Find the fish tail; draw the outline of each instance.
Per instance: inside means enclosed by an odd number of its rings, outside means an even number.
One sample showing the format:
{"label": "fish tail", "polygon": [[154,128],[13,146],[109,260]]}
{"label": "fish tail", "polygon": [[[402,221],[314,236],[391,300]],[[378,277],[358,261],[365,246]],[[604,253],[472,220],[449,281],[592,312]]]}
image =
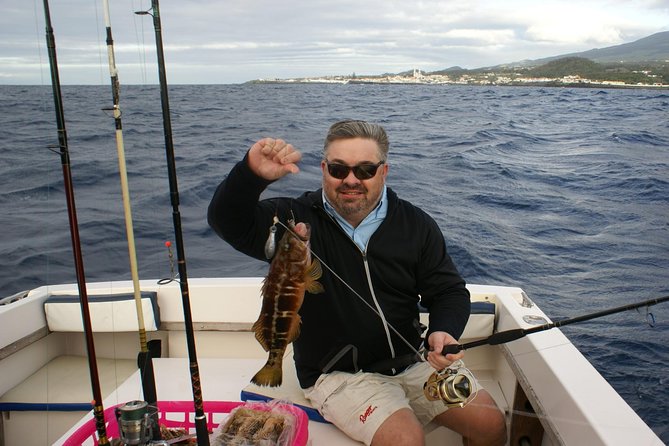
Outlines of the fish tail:
{"label": "fish tail", "polygon": [[268,361],[263,368],[258,371],[251,380],[255,385],[275,387],[282,385],[282,372],[281,363],[275,364],[270,364],[270,361]]}

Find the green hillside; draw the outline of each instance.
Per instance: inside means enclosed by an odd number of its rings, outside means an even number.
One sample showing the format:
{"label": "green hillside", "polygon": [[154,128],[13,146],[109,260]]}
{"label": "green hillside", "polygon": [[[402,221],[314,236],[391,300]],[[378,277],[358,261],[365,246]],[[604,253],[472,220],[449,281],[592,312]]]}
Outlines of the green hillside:
{"label": "green hillside", "polygon": [[627,63],[598,63],[582,57],[565,57],[527,70],[525,76],[553,78],[561,78],[565,76],[578,76],[582,78],[598,81],[620,81],[630,84],[642,83],[647,84],[660,83],[669,84],[669,63],[653,62]]}

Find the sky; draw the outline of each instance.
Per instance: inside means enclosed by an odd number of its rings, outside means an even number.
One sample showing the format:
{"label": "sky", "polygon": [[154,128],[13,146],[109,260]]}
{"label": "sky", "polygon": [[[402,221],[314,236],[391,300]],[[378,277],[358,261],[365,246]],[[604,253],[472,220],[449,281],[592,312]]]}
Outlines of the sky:
{"label": "sky", "polygon": [[[392,0],[163,0],[159,5],[168,82],[176,84],[203,84],[236,83],[259,79],[395,73],[415,69],[434,71],[455,66],[472,69],[529,59],[536,59],[626,43],[669,29],[669,0],[452,0],[430,1]],[[108,84],[109,78],[103,0],[51,0],[50,7],[62,84]],[[0,84],[50,84],[49,63],[46,45],[43,2],[36,0],[0,0]],[[151,16],[135,15],[134,11],[150,9],[151,0],[110,0],[110,17],[118,75],[122,84],[158,84],[153,22]]]}

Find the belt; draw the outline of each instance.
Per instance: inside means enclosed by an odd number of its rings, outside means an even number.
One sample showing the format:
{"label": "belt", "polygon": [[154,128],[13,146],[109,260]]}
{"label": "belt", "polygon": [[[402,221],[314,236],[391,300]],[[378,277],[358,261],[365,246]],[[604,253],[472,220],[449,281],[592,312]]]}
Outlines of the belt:
{"label": "belt", "polygon": [[[415,353],[409,353],[394,358],[390,358],[379,361],[360,367],[358,365],[358,361],[357,348],[350,344],[344,347],[327,362],[321,369],[321,373],[328,373],[334,370],[348,371],[353,374],[359,371],[374,373],[379,373],[384,375],[393,376],[398,374],[405,370],[410,366],[423,360],[422,355]],[[336,365],[349,351],[351,354],[353,368],[337,368]]]}
{"label": "belt", "polygon": [[421,356],[415,353],[411,353],[392,358],[390,358],[376,362],[361,368],[365,372],[378,373],[385,375],[393,376],[398,374],[405,370],[410,366],[421,361]]}

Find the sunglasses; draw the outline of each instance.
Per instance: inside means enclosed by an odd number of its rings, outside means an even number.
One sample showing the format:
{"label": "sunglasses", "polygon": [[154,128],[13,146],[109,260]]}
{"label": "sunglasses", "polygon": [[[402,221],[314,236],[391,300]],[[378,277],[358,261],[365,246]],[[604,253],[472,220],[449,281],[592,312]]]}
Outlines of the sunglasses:
{"label": "sunglasses", "polygon": [[376,164],[361,164],[354,166],[350,166],[338,163],[330,163],[326,161],[328,173],[333,177],[340,180],[347,178],[350,172],[353,171],[355,177],[360,180],[366,180],[375,176],[379,167],[384,164],[384,160]]}

